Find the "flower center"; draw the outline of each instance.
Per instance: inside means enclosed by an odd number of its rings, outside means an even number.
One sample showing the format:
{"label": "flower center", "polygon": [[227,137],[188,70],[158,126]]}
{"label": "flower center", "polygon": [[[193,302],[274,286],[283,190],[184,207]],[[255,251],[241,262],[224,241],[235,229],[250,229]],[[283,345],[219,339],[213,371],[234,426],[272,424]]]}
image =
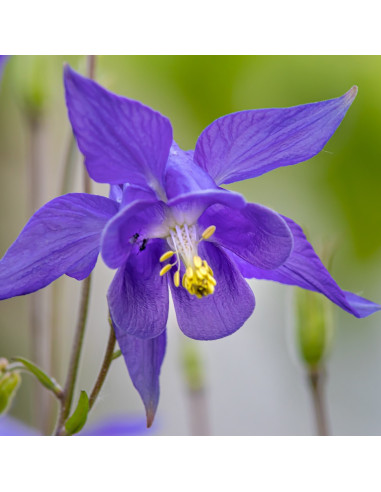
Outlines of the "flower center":
{"label": "flower center", "polygon": [[174,263],[165,265],[160,272],[161,276],[167,273],[172,267],[177,265],[177,270],[174,275],[174,283],[177,288],[180,284],[180,259],[184,263],[186,270],[182,280],[182,285],[190,294],[195,296],[200,299],[213,293],[217,281],[214,279],[213,272],[206,261],[201,259],[198,255],[198,246],[199,242],[210,238],[216,229],[215,226],[209,226],[202,234],[200,240],[198,237],[198,231],[196,225],[181,224],[171,228],[167,237],[167,242],[171,249],[161,256],[160,262],[164,262],[176,254],[177,259]]}

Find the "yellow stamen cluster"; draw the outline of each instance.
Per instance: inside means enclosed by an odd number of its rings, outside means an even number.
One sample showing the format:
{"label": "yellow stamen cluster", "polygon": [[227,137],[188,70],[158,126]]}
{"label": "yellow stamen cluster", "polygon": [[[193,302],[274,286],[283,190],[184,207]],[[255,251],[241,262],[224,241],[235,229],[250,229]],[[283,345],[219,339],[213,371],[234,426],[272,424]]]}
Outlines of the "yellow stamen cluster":
{"label": "yellow stamen cluster", "polygon": [[186,288],[191,295],[196,295],[196,297],[200,299],[209,295],[213,294],[216,283],[216,280],[214,279],[213,272],[206,261],[201,259],[198,255],[193,258],[194,267],[187,267],[186,271],[183,277],[182,282],[183,287]]}
{"label": "yellow stamen cluster", "polygon": [[175,287],[180,287],[180,257],[183,261],[186,269],[182,279],[182,285],[190,294],[195,296],[200,299],[214,293],[216,282],[213,275],[213,272],[206,261],[201,259],[197,254],[197,246],[200,241],[207,240],[214,234],[216,227],[212,225],[206,228],[203,232],[200,239],[197,238],[197,228],[193,225],[189,226],[185,224],[181,226],[177,225],[170,231],[170,235],[167,240],[169,245],[172,249],[166,252],[160,257],[159,261],[164,262],[176,254],[177,260],[173,263],[167,263],[160,271],[160,276],[166,275],[173,266],[178,265],[177,270],[173,276],[173,280]]}

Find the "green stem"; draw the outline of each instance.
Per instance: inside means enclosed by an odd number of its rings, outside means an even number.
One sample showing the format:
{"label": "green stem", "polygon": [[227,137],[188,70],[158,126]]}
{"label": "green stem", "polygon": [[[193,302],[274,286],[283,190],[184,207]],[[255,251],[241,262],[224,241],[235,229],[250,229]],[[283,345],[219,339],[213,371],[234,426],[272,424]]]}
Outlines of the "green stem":
{"label": "green stem", "polygon": [[110,316],[109,318],[110,330],[109,337],[105,354],[101,368],[94,386],[89,399],[89,408],[92,408],[99,393],[102,387],[111,364],[114,359],[114,351],[116,340],[113,326]]}
{"label": "green stem", "polygon": [[[112,362],[115,358],[114,356],[114,352],[116,341],[114,330],[110,316],[109,318],[110,330],[109,337],[102,365],[93,388],[90,395],[89,402],[89,412],[90,412],[103,385]],[[64,426],[64,420],[59,428],[57,425],[56,435],[60,435],[62,436],[67,435],[66,430]]]}
{"label": "green stem", "polygon": [[324,395],[324,391],[325,373],[322,367],[316,368],[310,368],[308,372],[308,378],[310,385],[313,401],[314,409],[317,431],[317,435],[322,436],[329,436],[328,425],[328,421]]}
{"label": "green stem", "polygon": [[[6,369],[6,372],[21,372],[29,374],[33,376],[38,380],[38,379],[35,374],[34,374],[24,365],[20,363],[16,362],[9,364]],[[57,399],[62,400],[64,396],[64,394],[63,390],[60,385],[56,382],[55,382],[54,386],[53,386],[49,388],[48,389],[46,385],[45,388],[46,388],[54,394],[57,398]]]}

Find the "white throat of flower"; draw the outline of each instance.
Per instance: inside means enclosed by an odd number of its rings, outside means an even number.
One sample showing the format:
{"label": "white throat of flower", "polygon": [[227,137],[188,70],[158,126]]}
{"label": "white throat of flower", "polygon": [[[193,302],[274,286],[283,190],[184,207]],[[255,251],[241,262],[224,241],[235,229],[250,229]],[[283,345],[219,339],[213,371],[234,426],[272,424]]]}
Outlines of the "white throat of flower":
{"label": "white throat of flower", "polygon": [[177,270],[174,275],[174,283],[177,288],[180,284],[180,260],[184,263],[186,270],[182,280],[182,285],[190,294],[195,296],[200,299],[213,293],[216,285],[212,270],[206,261],[201,259],[198,255],[198,245],[200,241],[209,239],[214,234],[216,227],[212,225],[205,229],[199,240],[198,235],[198,230],[196,225],[181,224],[183,225],[176,225],[169,230],[169,234],[166,239],[168,244],[171,249],[161,256],[160,262],[164,262],[176,254],[176,261],[173,263],[169,263],[162,268],[160,272],[161,276],[166,274],[172,267],[177,266]]}

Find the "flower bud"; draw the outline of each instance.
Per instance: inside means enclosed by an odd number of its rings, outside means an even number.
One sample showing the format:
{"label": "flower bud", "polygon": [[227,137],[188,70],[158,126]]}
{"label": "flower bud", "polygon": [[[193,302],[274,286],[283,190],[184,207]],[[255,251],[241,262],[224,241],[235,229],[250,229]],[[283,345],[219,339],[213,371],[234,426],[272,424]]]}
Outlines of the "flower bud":
{"label": "flower bud", "polygon": [[297,333],[298,343],[301,356],[306,365],[311,368],[315,368],[321,363],[329,348],[332,337],[332,316],[331,307],[328,301],[320,294],[305,290],[299,289],[296,295]]}
{"label": "flower bud", "polygon": [[21,106],[29,117],[37,117],[44,109],[51,94],[52,76],[52,61],[51,57],[43,56],[16,56],[12,58],[10,65],[13,88]]}
{"label": "flower bud", "polygon": [[184,374],[186,382],[190,390],[195,391],[201,390],[204,385],[204,381],[202,363],[200,355],[198,349],[198,347],[195,343],[186,341],[184,344],[182,352],[182,361]]}
{"label": "flower bud", "polygon": [[0,373],[5,371],[9,363],[7,359],[2,357],[0,357]]}
{"label": "flower bud", "polygon": [[0,414],[6,411],[9,407],[16,393],[18,387],[21,381],[21,375],[17,372],[4,373],[0,378]]}

